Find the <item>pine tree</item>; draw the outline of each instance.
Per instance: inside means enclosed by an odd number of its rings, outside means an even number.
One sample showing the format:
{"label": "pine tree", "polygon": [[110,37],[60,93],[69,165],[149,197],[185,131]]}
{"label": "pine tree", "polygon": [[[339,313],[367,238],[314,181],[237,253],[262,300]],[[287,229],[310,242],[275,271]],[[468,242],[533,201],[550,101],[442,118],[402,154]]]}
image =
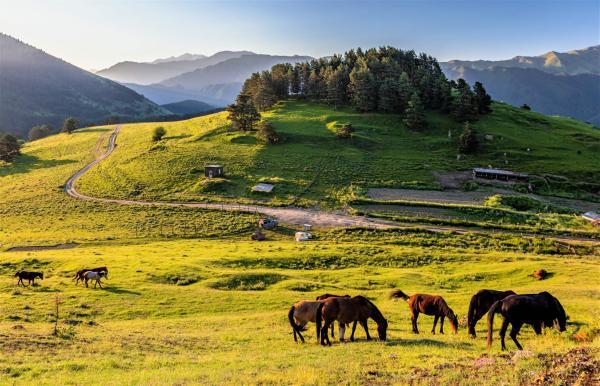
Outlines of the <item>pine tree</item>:
{"label": "pine tree", "polygon": [[379,88],[379,103],[378,110],[385,112],[392,113],[396,112],[398,113],[403,111],[403,103],[402,99],[400,95],[400,83],[398,80],[391,78],[386,78],[382,83]]}
{"label": "pine tree", "polygon": [[280,142],[281,138],[270,123],[265,121],[261,121],[258,125],[257,137],[266,143],[271,144],[275,144]]}
{"label": "pine tree", "polygon": [[51,133],[52,130],[50,126],[46,125],[42,125],[40,126],[36,126],[29,130],[28,137],[30,141],[34,141],[43,138],[47,136]]}
{"label": "pine tree", "polygon": [[486,114],[491,112],[490,106],[492,99],[490,95],[486,91],[481,82],[476,82],[473,89],[475,96],[475,101],[477,108],[478,114]]}
{"label": "pine tree", "polygon": [[334,70],[328,69],[325,73],[325,81],[327,97],[326,100],[337,108],[345,104],[346,102],[346,98],[347,76],[344,70],[340,66]]}
{"label": "pine tree", "polygon": [[454,99],[452,103],[451,112],[452,115],[456,121],[461,122],[472,120],[477,112],[477,107],[475,103],[475,97],[469,85],[461,78],[457,83],[457,87],[458,95]]}
{"label": "pine tree", "polygon": [[459,152],[465,154],[472,154],[477,152],[479,144],[475,130],[471,128],[470,124],[467,120],[464,125],[463,130],[459,138]]}
{"label": "pine tree", "polygon": [[407,107],[405,111],[405,117],[403,121],[410,129],[417,130],[423,130],[426,126],[426,121],[425,117],[424,110],[421,100],[415,91],[412,96],[408,103]]}
{"label": "pine tree", "polygon": [[240,94],[236,99],[236,103],[232,104],[227,107],[227,111],[229,112],[228,119],[232,121],[232,127],[234,130],[249,131],[253,130],[255,124],[259,121],[261,117],[254,104],[251,97],[246,94]]}
{"label": "pine tree", "polygon": [[364,61],[359,60],[358,66],[354,68],[350,74],[349,90],[352,104],[357,111],[363,112],[367,112],[376,110],[377,104],[377,90],[375,78],[369,68]]}

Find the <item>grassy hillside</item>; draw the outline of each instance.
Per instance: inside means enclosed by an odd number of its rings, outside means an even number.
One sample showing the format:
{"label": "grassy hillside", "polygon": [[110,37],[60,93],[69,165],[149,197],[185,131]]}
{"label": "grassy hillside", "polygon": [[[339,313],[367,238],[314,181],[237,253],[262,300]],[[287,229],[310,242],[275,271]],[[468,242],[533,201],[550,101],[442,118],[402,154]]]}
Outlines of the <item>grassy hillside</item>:
{"label": "grassy hillside", "polygon": [[131,208],[73,200],[64,193],[61,189],[67,178],[104,150],[112,127],[98,127],[76,131],[73,135],[59,134],[26,144],[22,151],[23,155],[17,158],[13,164],[0,166],[0,250],[17,245],[45,245],[72,242],[94,241],[121,238],[159,237],[163,235],[201,235],[210,236],[235,234],[251,228],[255,219],[247,215],[200,211],[187,211],[174,208]]}
{"label": "grassy hillside", "polygon": [[[1,383],[46,384],[70,383],[83,378],[90,384],[123,383],[181,384],[188,383],[234,384],[243,379],[249,383],[332,384],[460,382],[466,376],[479,384],[516,383],[541,379],[548,368],[585,377],[577,371],[590,364],[565,352],[577,349],[597,356],[598,315],[595,311],[599,296],[596,284],[598,251],[577,249],[582,255],[550,255],[512,250],[519,239],[474,239],[470,237],[409,232],[372,233],[331,231],[319,234],[319,241],[301,245],[281,239],[263,243],[185,240],[135,244],[122,243],[94,244],[66,251],[0,253],[2,259],[0,283]],[[390,288],[399,287],[409,293],[424,292],[443,294],[462,320],[466,314],[469,296],[479,288],[510,288],[524,294],[548,289],[562,301],[570,317],[567,332],[560,334],[550,331],[537,338],[527,326],[520,337],[527,351],[517,354],[511,341],[507,343],[511,352],[501,356],[497,337],[490,355],[485,350],[485,323],[480,323],[476,341],[468,338],[463,324],[458,334],[431,335],[432,317],[420,317],[420,336],[410,333],[410,316],[405,302],[386,299]],[[389,320],[388,342],[365,342],[363,331],[357,330],[358,342],[324,348],[316,346],[312,327],[307,333],[307,345],[295,345],[285,316],[291,303],[328,291],[369,295]],[[111,269],[106,289],[75,287],[71,280],[74,271],[82,266],[107,264]],[[12,271],[24,268],[43,269],[47,277],[37,288],[15,289]],[[60,298],[60,337],[52,337],[54,298]],[[555,275],[541,283],[527,275],[541,266]],[[463,246],[467,243],[486,245],[485,251]],[[544,242],[535,247],[544,252]]]}
{"label": "grassy hillside", "polygon": [[[348,383],[459,383],[467,377],[480,384],[531,382],[540,378],[557,384],[574,375],[585,385],[598,353],[598,247],[517,236],[434,233],[418,230],[315,230],[316,240],[301,244],[291,241],[291,228],[267,233],[269,241],[258,243],[247,240],[257,219],[251,215],[191,209],[120,206],[79,201],[65,195],[60,188],[65,179],[104,150],[112,127],[96,127],[28,143],[13,164],[0,167],[0,383],[22,384],[117,383],[173,384],[196,383],[226,384],[253,383],[289,384]],[[226,123],[223,113],[181,122],[165,123],[167,138],[159,144],[151,144],[148,137],[156,124],[125,125],[116,152],[104,162],[80,182],[88,193],[119,194],[124,186],[128,196],[176,197],[169,192],[178,192],[184,197],[208,197],[188,188],[198,183],[198,174],[189,172],[209,161],[226,162],[231,192],[238,191],[253,200],[245,185],[264,177],[287,178],[290,192],[279,200],[290,200],[297,188],[292,182],[314,169],[303,170],[302,153],[315,154],[327,144],[347,159],[362,162],[366,118],[347,112],[333,112],[321,106],[311,106],[313,117],[303,104],[289,104],[270,115],[279,130],[286,135],[287,144],[270,148],[257,144],[252,136],[225,133]],[[468,338],[463,324],[458,334],[430,335],[431,317],[420,317],[421,335],[412,335],[407,305],[387,298],[390,289],[397,287],[409,293],[424,292],[443,294],[463,321],[469,297],[479,288],[509,288],[522,293],[550,291],[562,301],[570,318],[566,333],[549,332],[539,338],[526,326],[520,338],[527,351],[501,354],[497,338],[490,353],[486,353],[484,336],[485,323],[480,323],[476,341]],[[295,345],[285,316],[291,302],[312,298],[325,291],[367,295],[380,307],[390,324],[387,343],[365,341],[363,331],[357,330],[358,342],[326,348],[317,347],[311,327],[306,345]],[[111,269],[106,289],[75,287],[70,279],[77,268],[106,265]],[[416,147],[420,136],[393,125],[393,117],[374,116],[372,130],[388,157],[398,154],[385,144],[389,127]],[[343,144],[331,139],[326,123],[349,119],[360,129],[355,144]],[[322,168],[323,180],[315,180],[304,199],[307,204],[340,188],[322,184],[335,178],[333,169]],[[36,287],[16,288],[15,270],[43,270],[46,278]],[[79,247],[66,250],[5,251],[8,247],[64,243],[79,242]],[[431,184],[429,169],[396,170],[399,174]],[[55,298],[60,299],[59,335],[52,336]],[[552,274],[546,281],[536,281],[528,274],[542,267]],[[417,165],[420,154],[416,151],[397,155]],[[275,172],[259,174],[263,164]],[[350,165],[340,170],[352,177]],[[377,150],[364,152],[378,157]],[[307,128],[304,138],[298,128]],[[442,150],[436,156],[441,166]]]}
{"label": "grassy hillside", "polygon": [[[407,187],[438,188],[434,172],[448,172],[489,165],[508,168],[523,172],[564,176],[574,182],[597,182],[600,159],[600,132],[585,124],[569,119],[549,117],[496,103],[493,107],[494,112],[474,124],[480,135],[491,134],[495,140],[485,142],[479,155],[457,160],[456,142],[461,127],[446,116],[428,114],[429,129],[422,133],[407,130],[398,115],[360,114],[305,102],[286,102],[265,116],[285,139],[283,144],[267,147],[250,134],[228,132],[225,113],[174,123],[125,125],[118,141],[119,147],[109,159],[81,180],[82,191],[102,196],[152,198],[183,200],[247,199],[265,201],[274,205],[290,204],[339,206],[363,189],[371,187]],[[201,184],[203,166],[207,163],[221,163],[225,165],[226,181],[211,191]],[[357,130],[352,141],[338,140],[335,135],[335,125],[351,122]],[[251,192],[252,186],[261,181],[272,181],[277,185],[272,196],[260,196]],[[151,142],[151,132],[159,124],[167,129],[167,138],[158,145]],[[448,138],[450,128],[453,134]]]}

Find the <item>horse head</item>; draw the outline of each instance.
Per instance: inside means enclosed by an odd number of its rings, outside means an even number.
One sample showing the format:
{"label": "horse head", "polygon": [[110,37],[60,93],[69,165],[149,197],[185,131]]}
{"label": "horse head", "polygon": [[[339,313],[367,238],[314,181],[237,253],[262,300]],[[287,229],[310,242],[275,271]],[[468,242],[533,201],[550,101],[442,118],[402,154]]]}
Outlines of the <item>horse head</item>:
{"label": "horse head", "polygon": [[43,274],[42,272],[39,272],[35,274],[37,274],[37,275],[40,279],[44,279]]}
{"label": "horse head", "polygon": [[387,319],[384,318],[384,319],[379,322],[378,325],[377,329],[379,338],[382,341],[386,341],[387,337],[387,330],[388,324]]}
{"label": "horse head", "polygon": [[20,275],[21,271],[17,271],[14,276],[14,277],[18,277]]}
{"label": "horse head", "polygon": [[558,323],[558,329],[561,333],[562,332],[566,330],[566,326],[567,316],[565,311],[558,299],[554,298],[555,308],[555,313],[556,319],[555,319]]}
{"label": "horse head", "polygon": [[449,311],[448,315],[447,315],[452,329],[455,334],[458,332],[458,318],[451,309]]}

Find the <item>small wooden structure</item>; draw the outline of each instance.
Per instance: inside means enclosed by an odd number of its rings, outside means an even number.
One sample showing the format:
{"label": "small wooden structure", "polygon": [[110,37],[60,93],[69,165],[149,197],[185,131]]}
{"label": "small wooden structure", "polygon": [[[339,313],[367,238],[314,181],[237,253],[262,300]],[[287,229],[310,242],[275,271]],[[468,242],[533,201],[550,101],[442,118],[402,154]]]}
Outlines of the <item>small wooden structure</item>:
{"label": "small wooden structure", "polygon": [[224,173],[224,169],[222,165],[214,164],[210,164],[212,165],[206,165],[205,168],[205,177],[210,178],[214,178],[223,177]]}
{"label": "small wooden structure", "polygon": [[506,170],[497,169],[489,168],[474,168],[473,171],[473,178],[477,178],[510,182],[528,182],[530,177],[526,174],[514,172]]}
{"label": "small wooden structure", "polygon": [[582,215],[583,219],[587,220],[595,226],[600,226],[600,214],[590,211],[591,212],[587,212]]}

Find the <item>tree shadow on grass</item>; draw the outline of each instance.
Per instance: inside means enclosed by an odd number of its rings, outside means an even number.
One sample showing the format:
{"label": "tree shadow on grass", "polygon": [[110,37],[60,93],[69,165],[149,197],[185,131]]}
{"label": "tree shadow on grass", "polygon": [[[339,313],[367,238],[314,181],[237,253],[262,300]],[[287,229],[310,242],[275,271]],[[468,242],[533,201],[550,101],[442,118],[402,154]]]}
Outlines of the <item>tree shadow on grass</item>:
{"label": "tree shadow on grass", "polygon": [[24,154],[15,158],[12,162],[4,166],[0,166],[0,177],[12,175],[28,173],[34,170],[54,167],[69,164],[75,163],[78,161],[69,159],[63,160],[44,160],[34,156],[26,154]]}
{"label": "tree shadow on grass", "polygon": [[109,292],[117,294],[124,294],[137,295],[141,295],[141,293],[139,292],[129,290],[114,286],[105,286],[107,287],[102,288],[108,292]]}
{"label": "tree shadow on grass", "polygon": [[191,137],[191,135],[189,134],[180,134],[182,135],[170,136],[163,137],[163,140],[172,140],[183,139]]}

